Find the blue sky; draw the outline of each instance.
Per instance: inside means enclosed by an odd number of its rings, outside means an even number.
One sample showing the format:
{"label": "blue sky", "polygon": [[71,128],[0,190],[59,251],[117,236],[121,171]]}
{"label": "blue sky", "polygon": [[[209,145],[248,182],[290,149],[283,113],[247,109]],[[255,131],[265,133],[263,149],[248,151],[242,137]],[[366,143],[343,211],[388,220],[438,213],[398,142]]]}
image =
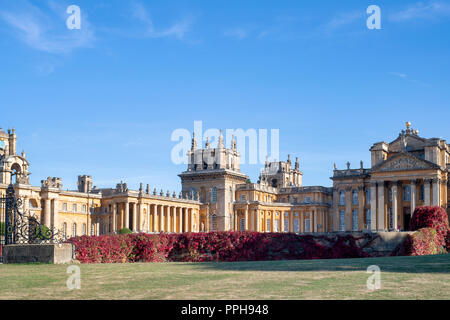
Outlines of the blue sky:
{"label": "blue sky", "polygon": [[[449,137],[450,65],[450,2],[440,1],[184,1],[48,1],[0,0],[0,128],[15,127],[18,135],[18,150],[24,149],[31,164],[31,183],[37,185],[48,176],[62,177],[64,188],[75,189],[77,174],[91,174],[98,187],[113,186],[122,179],[135,189],[140,182],[160,189],[181,190],[178,175],[186,166],[171,163],[171,149],[177,144],[169,139],[176,128],[193,129],[193,120],[202,120],[204,128],[280,129],[280,158],[299,157],[305,185],[331,185],[333,162],[343,169],[347,160],[356,168],[362,159],[367,167],[370,163],[370,147],[374,142],[394,140],[407,120],[426,137]],[[67,30],[65,9],[73,3],[81,8],[82,30]],[[381,8],[381,30],[368,30],[366,8],[373,3]],[[242,170],[255,182],[262,167],[258,165],[242,165]]]}

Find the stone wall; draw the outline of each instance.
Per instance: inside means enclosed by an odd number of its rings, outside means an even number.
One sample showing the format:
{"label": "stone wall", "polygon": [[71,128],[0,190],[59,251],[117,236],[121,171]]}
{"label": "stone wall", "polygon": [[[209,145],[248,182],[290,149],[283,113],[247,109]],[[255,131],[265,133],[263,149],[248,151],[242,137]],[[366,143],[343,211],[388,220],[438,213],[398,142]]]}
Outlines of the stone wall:
{"label": "stone wall", "polygon": [[395,252],[399,246],[404,244],[408,234],[412,234],[415,232],[333,232],[329,233],[303,233],[315,236],[326,236],[327,238],[331,238],[334,236],[343,236],[351,234],[355,239],[361,238],[361,240],[357,240],[358,247],[363,248],[364,251],[372,256],[388,256]]}
{"label": "stone wall", "polygon": [[48,263],[53,264],[72,263],[73,261],[74,248],[72,244],[68,243],[61,244],[22,244],[8,245],[4,246],[4,263]]}

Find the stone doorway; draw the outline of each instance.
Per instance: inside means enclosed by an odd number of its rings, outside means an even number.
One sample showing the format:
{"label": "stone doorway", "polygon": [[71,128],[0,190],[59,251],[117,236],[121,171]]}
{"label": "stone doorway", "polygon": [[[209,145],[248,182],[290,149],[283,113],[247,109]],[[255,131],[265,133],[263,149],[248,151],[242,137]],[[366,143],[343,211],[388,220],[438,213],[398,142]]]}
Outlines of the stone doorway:
{"label": "stone doorway", "polygon": [[410,231],[411,212],[411,211],[409,207],[404,207],[403,210],[403,230],[406,231]]}

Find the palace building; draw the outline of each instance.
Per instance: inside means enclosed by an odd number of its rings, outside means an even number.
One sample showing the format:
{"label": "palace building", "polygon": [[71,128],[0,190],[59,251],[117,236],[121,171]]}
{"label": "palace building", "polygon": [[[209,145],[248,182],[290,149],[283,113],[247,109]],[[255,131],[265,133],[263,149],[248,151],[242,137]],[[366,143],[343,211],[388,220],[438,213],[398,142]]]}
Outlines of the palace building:
{"label": "palace building", "polygon": [[333,169],[333,187],[302,186],[302,174],[298,158],[292,163],[289,155],[287,161],[266,162],[257,183],[251,183],[247,176],[240,171],[240,156],[233,136],[230,148],[225,147],[221,131],[216,148],[212,148],[208,139],[204,148],[198,148],[195,134],[188,155],[188,168],[180,174],[182,188],[180,193],[152,190],[141,183],[139,190],[130,190],[126,183],[120,182],[113,188],[98,188],[94,186],[92,177],[87,175],[78,176],[78,190],[64,190],[61,178],[51,177],[41,181],[41,186],[31,186],[29,182],[29,163],[24,152],[18,155],[16,151],[17,137],[14,129],[7,132],[0,130],[0,193],[4,194],[9,184],[13,184],[18,197],[23,199],[23,211],[35,216],[47,226],[59,229],[64,236],[111,234],[127,227],[134,232],[190,232],[244,230],[263,232],[302,232],[408,231],[412,212],[417,206],[430,205],[443,207],[448,211],[448,193],[449,147],[445,140],[435,138],[427,139],[422,137],[407,123],[406,130],[402,130],[397,138],[390,143],[378,142],[371,147],[371,167],[350,168],[349,162],[344,170]]}

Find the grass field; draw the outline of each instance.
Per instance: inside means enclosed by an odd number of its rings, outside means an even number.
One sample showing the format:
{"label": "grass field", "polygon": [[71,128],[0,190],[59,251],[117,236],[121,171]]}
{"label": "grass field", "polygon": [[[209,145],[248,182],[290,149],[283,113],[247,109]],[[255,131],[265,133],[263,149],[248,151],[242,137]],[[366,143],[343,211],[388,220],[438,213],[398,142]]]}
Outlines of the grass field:
{"label": "grass field", "polygon": [[[69,276],[66,272],[68,265],[46,265],[40,264],[18,265],[0,265],[0,299],[450,299],[450,254],[434,256],[355,259],[251,262],[227,263],[154,263],[83,265],[78,265],[81,269],[81,290],[71,290],[67,289],[66,282]],[[366,281],[370,275],[366,272],[368,265],[378,265],[381,270],[381,290],[372,291],[367,290]]]}

